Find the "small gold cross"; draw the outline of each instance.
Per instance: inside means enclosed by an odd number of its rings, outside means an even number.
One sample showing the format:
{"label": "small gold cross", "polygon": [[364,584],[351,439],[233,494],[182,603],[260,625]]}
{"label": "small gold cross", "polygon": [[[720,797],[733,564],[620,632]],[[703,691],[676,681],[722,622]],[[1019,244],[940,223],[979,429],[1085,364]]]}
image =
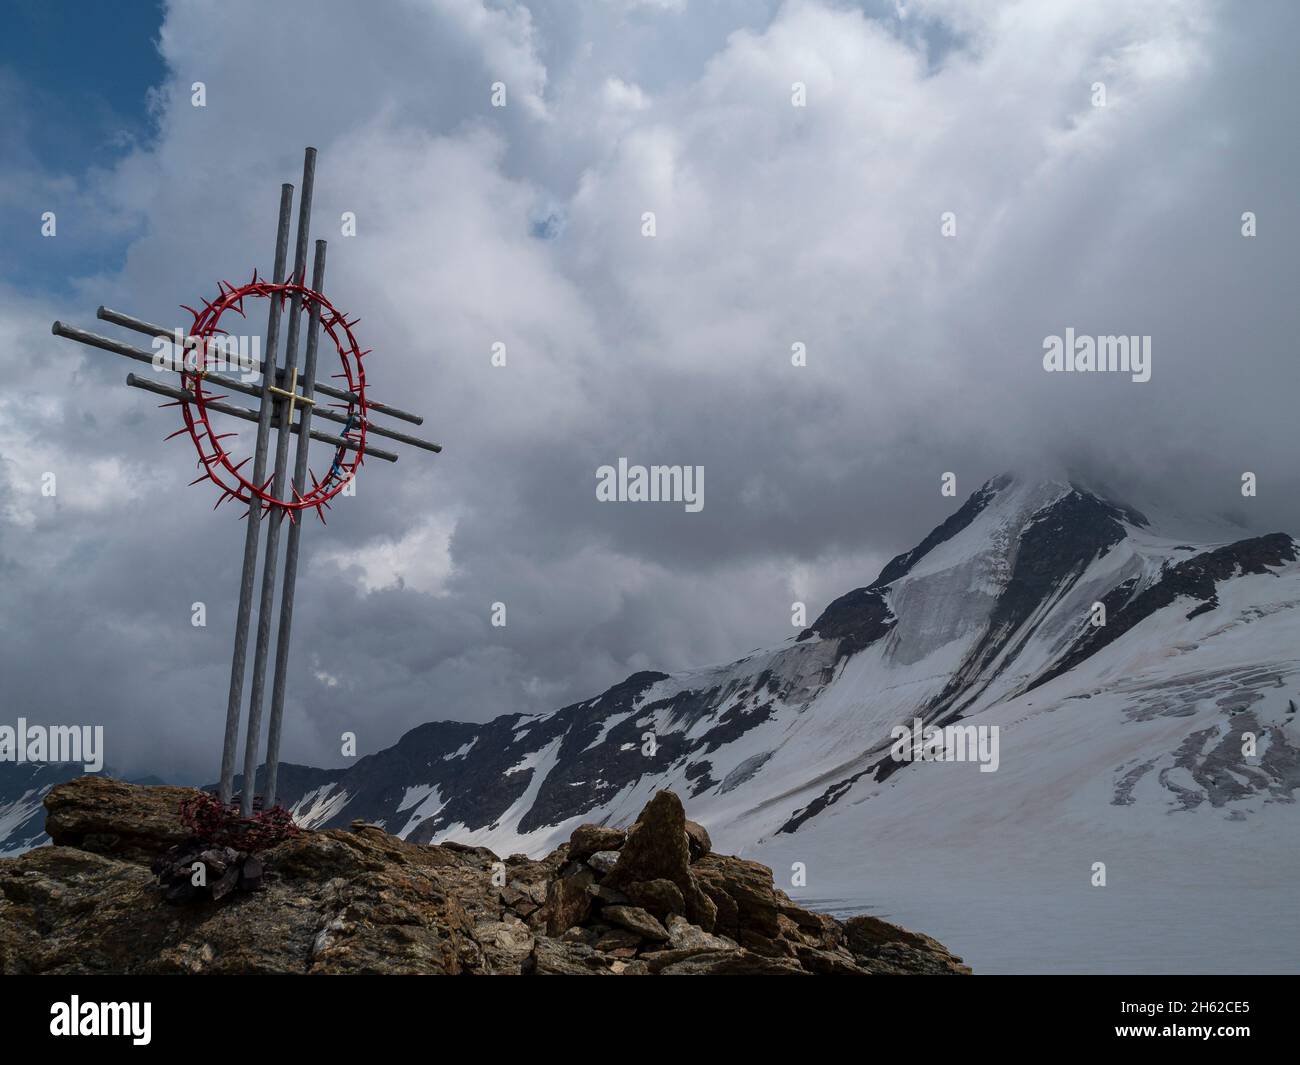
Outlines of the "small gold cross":
{"label": "small gold cross", "polygon": [[296,390],[298,371],[296,367],[292,371],[290,389],[286,391],[275,386],[268,386],[268,391],[290,399],[285,425],[291,425],[295,406],[299,402],[309,405],[314,405],[314,400],[298,394]]}

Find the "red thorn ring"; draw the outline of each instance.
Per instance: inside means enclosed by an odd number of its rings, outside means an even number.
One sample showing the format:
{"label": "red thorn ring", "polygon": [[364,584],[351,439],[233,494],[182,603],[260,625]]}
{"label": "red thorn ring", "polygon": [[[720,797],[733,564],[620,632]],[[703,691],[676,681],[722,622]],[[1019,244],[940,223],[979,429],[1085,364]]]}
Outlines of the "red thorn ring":
{"label": "red thorn ring", "polygon": [[[347,391],[357,398],[347,403],[347,413],[354,416],[358,427],[349,435],[357,445],[352,461],[338,464],[338,474],[304,493],[301,486],[287,485],[292,498],[280,500],[267,491],[270,480],[258,487],[238,471],[248,459],[234,463],[209,422],[208,403],[219,397],[204,391],[204,371],[187,369],[181,370],[182,388],[193,394],[194,400],[180,403],[184,422],[206,474],[197,480],[209,479],[223,491],[219,503],[232,496],[248,506],[256,498],[265,511],[275,507],[287,512],[311,508],[317,510],[343,489],[363,463],[367,426],[363,354],[351,330],[356,321],[349,322],[324,296],[298,281],[275,284],[261,280],[254,272],[254,280],[240,287],[222,286],[218,297],[198,311],[188,308],[195,320],[190,334],[199,342],[197,350],[204,353],[205,370],[209,339],[226,331],[220,329],[220,319],[228,309],[242,314],[244,298],[279,298],[283,303],[298,295],[302,313],[310,313],[314,304],[320,308],[320,326],[332,340],[340,358]],[[204,448],[205,437],[212,450]]]}

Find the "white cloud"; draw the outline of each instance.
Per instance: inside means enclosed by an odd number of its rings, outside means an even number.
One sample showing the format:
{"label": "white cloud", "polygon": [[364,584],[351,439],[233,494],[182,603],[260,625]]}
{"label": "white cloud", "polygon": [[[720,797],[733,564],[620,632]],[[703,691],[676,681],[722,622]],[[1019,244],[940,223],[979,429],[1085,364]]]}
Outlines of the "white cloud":
{"label": "white cloud", "polygon": [[[367,592],[397,587],[435,596],[446,596],[446,583],[453,570],[450,545],[455,526],[454,521],[438,517],[430,517],[398,538],[379,537],[354,547],[323,547],[318,551],[317,560],[356,575],[360,587]],[[351,499],[340,499],[336,505],[351,505]]]}
{"label": "white cloud", "polygon": [[[84,279],[75,299],[6,301],[0,320],[0,372],[23,385],[0,399],[0,447],[11,486],[54,458],[104,476],[84,512],[41,527],[22,492],[7,495],[9,541],[40,538],[49,565],[82,553],[83,608],[95,621],[120,610],[165,633],[198,597],[211,601],[211,643],[187,645],[184,669],[160,655],[147,688],[124,674],[102,688],[137,723],[159,712],[158,691],[206,708],[226,662],[240,526],[216,523],[182,456],[158,443],[175,419],[120,386],[124,368],[95,352],[69,368],[51,361],[50,317],[88,324],[99,301],[154,319],[267,261],[279,182],[296,180],[303,144],[319,147],[315,232],[331,240],[327,291],[361,321],[373,397],[423,412],[443,455],[406,452],[393,468],[368,462],[360,493],[307,533],[315,577],[301,581],[294,643],[320,654],[313,704],[290,722],[291,758],[331,758],[358,689],[371,693],[379,744],[426,717],[546,710],[642,667],[698,665],[787,637],[791,596],[807,598],[811,615],[943,517],[937,473],[959,468],[962,485],[1040,449],[1092,457],[1186,487],[1286,451],[1294,391],[1273,386],[1293,366],[1285,297],[1270,291],[1289,261],[1280,234],[1295,216],[1293,192],[1260,176],[1293,171],[1284,122],[1233,81],[1268,69],[1250,51],[1286,37],[1272,19],[1242,29],[1209,3],[1156,0],[981,4],[912,0],[899,20],[802,0],[718,33],[716,5],[593,16],[567,5],[444,1],[369,7],[330,0],[314,4],[172,5],[160,38],[170,77],[160,93],[158,141],[79,181],[86,225],[140,226],[118,272]],[[1035,373],[1044,333],[1090,326],[1158,335],[1151,387],[1073,387]],[[709,502],[700,516],[594,503],[593,470],[619,456],[708,466]],[[107,669],[130,648],[86,641],[67,670]],[[36,600],[35,577],[18,573],[3,626],[17,626]],[[133,594],[125,568],[150,530],[151,581]],[[1249,206],[1276,228],[1252,246],[1236,236],[1235,219]],[[25,650],[4,663],[56,699]],[[507,630],[486,626],[490,602],[511,604]],[[189,106],[191,81],[207,82],[208,108]],[[511,105],[492,109],[488,89],[505,81]],[[940,237],[942,211],[957,213],[958,237]],[[1109,106],[1092,108],[1089,86],[1105,80]],[[807,344],[808,367],[789,366],[792,342]],[[357,237],[340,236],[341,212],[357,213]],[[642,212],[656,212],[658,236],[641,236]],[[206,716],[191,740],[197,752],[212,738]],[[790,106],[794,81],[807,85],[808,107]],[[507,344],[507,368],[488,359],[496,341]],[[1222,359],[1252,348],[1228,379]],[[1250,321],[1248,344],[1230,320]]]}

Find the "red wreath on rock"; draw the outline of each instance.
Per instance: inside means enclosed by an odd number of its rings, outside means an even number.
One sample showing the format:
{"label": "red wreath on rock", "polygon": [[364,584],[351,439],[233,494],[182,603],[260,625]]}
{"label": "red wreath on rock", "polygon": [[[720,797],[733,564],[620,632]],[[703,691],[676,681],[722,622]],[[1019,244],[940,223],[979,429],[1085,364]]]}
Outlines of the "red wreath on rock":
{"label": "red wreath on rock", "polygon": [[236,807],[226,807],[214,794],[200,791],[182,801],[180,809],[180,819],[194,837],[205,845],[228,846],[247,853],[257,853],[298,835],[301,831],[288,811],[280,806],[259,812],[248,818],[243,818]]}

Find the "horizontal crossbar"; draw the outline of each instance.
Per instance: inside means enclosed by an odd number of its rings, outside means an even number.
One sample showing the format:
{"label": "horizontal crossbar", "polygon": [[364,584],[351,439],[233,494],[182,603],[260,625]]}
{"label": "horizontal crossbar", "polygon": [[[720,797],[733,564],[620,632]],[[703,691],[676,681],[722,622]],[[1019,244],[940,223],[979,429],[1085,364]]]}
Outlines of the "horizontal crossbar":
{"label": "horizontal crossbar", "polygon": [[[54,334],[92,347],[111,352],[153,366],[154,354],[143,349],[56,321],[51,329]],[[442,451],[442,445],[378,425],[367,420],[367,432],[436,453]],[[257,399],[261,394],[260,387],[220,374],[213,373],[205,375],[205,379],[217,387],[241,393]],[[346,425],[348,417],[334,410],[316,404],[313,416]],[[298,402],[304,402],[300,395]]]}
{"label": "horizontal crossbar", "polygon": [[[146,378],[138,377],[134,374],[128,374],[126,384],[181,402],[195,402],[196,398],[193,392],[161,384]],[[258,412],[216,400],[206,400],[206,406],[211,410],[255,423],[259,420]],[[354,451],[358,450],[358,445],[355,441],[309,429],[309,438]],[[367,443],[363,454],[391,462],[396,462],[398,458],[396,454],[372,447]],[[288,429],[295,434],[300,433],[300,423],[295,423]]]}
{"label": "horizontal crossbar", "polygon": [[[176,332],[100,305],[97,311],[97,318],[151,336],[167,338],[174,338]],[[369,409],[418,425],[423,423],[423,417],[380,402],[371,400],[367,397],[366,404]],[[316,384],[313,390],[331,398],[352,402],[359,402],[359,397],[354,393],[325,384]],[[258,360],[254,367],[260,372],[262,362]],[[277,371],[277,378],[283,378],[283,371]]]}

